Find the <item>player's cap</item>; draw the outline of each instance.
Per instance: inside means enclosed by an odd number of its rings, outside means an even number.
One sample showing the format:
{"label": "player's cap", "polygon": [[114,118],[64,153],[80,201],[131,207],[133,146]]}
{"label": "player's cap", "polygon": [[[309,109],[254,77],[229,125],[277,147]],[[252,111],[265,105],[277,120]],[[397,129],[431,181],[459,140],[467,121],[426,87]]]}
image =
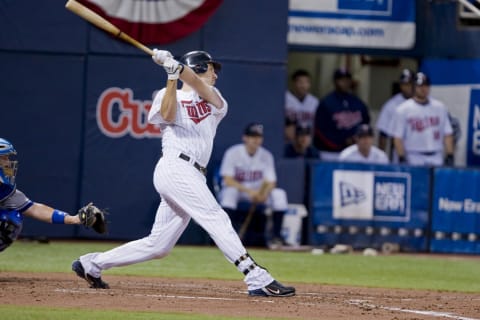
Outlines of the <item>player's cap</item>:
{"label": "player's cap", "polygon": [[347,70],[343,68],[338,68],[340,69],[336,69],[333,75],[333,79],[335,80],[343,78],[350,78],[351,80],[352,76],[351,73]]}
{"label": "player's cap", "polygon": [[400,83],[411,83],[413,82],[414,74],[410,69],[403,69],[400,76]]}
{"label": "player's cap", "polygon": [[221,69],[221,64],[218,62],[213,60],[212,56],[208,52],[204,51],[191,51],[182,56],[178,61],[189,67],[196,73],[205,73],[208,69],[208,64],[212,64],[214,68],[215,72],[219,72]]}
{"label": "player's cap", "polygon": [[263,136],[263,125],[258,123],[249,123],[245,129],[244,134],[248,136]]}
{"label": "player's cap", "polygon": [[427,75],[422,72],[417,72],[414,78],[414,84],[418,86],[425,85],[430,85],[430,80]]}
{"label": "player's cap", "polygon": [[373,130],[371,126],[367,124],[363,124],[359,125],[356,131],[356,136],[359,137],[374,136],[374,134]]}
{"label": "player's cap", "polygon": [[311,128],[312,127],[307,126],[297,125],[296,128],[296,134],[297,136],[306,135],[310,135],[312,131]]}

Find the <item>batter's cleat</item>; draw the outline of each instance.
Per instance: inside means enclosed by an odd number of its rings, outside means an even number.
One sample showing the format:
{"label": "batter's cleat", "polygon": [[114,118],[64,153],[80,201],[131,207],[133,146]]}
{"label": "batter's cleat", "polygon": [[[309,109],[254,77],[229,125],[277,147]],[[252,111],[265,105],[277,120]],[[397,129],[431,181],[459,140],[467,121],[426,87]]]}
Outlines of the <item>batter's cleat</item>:
{"label": "batter's cleat", "polygon": [[72,269],[77,275],[79,277],[85,280],[89,283],[91,288],[100,289],[109,289],[109,285],[101,279],[101,277],[96,278],[86,273],[80,261],[81,260],[75,260],[72,264]]}
{"label": "batter's cleat", "polygon": [[275,280],[263,288],[253,290],[249,290],[249,294],[250,296],[279,297],[287,297],[294,296],[295,294],[295,288],[293,287],[287,287],[278,282],[278,281]]}

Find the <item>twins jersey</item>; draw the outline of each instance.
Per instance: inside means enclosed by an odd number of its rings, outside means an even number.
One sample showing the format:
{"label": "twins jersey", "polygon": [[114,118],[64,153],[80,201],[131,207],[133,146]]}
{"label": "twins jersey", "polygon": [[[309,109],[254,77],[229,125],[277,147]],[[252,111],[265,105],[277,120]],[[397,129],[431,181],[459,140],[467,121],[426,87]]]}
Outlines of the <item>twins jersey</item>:
{"label": "twins jersey", "polygon": [[304,127],[308,127],[312,128],[315,116],[315,112],[319,102],[318,98],[310,94],[307,94],[302,101],[301,101],[289,91],[287,91],[285,97],[285,110],[287,118],[296,120],[298,124]]}
{"label": "twins jersey", "polygon": [[355,144],[348,147],[341,152],[338,159],[339,161],[354,162],[376,164],[388,164],[389,162],[388,158],[385,152],[375,146],[371,146],[370,151],[367,157],[360,153],[356,144]]}
{"label": "twins jersey", "polygon": [[217,127],[220,122],[227,113],[228,105],[217,89],[213,87],[223,101],[223,108],[219,109],[203,100],[195,91],[187,91],[177,90],[177,107],[176,118],[173,123],[166,122],[161,116],[159,112],[162,100],[165,94],[166,88],[164,88],[157,93],[148,116],[148,122],[155,124],[160,124],[162,132],[162,149],[163,155],[168,155],[177,156],[182,152],[192,158],[202,166],[206,167],[210,158]]}
{"label": "twins jersey", "polygon": [[269,151],[262,147],[259,148],[253,156],[249,155],[244,144],[237,144],[226,150],[220,169],[220,175],[233,177],[244,186],[250,189],[258,190],[261,186],[263,181],[276,182],[276,175],[273,156]]}
{"label": "twins jersey", "polygon": [[354,135],[359,124],[370,124],[370,115],[367,107],[359,98],[352,94],[342,93],[334,91],[323,98],[320,103],[316,111],[315,120],[314,145],[319,151],[340,152],[350,144],[349,141]]}
{"label": "twins jersey", "polygon": [[393,136],[392,129],[392,120],[395,116],[395,111],[399,105],[407,100],[402,93],[398,93],[385,102],[385,103],[382,107],[377,121],[376,126],[379,131],[384,132],[388,136]]}
{"label": "twins jersey", "polygon": [[448,117],[448,113],[446,107],[440,101],[430,98],[427,104],[423,105],[418,103],[412,98],[404,102],[397,109],[393,121],[393,136],[402,139],[406,152],[417,152],[421,153],[430,152],[439,152],[443,151],[444,145],[444,136],[452,134],[453,131]]}

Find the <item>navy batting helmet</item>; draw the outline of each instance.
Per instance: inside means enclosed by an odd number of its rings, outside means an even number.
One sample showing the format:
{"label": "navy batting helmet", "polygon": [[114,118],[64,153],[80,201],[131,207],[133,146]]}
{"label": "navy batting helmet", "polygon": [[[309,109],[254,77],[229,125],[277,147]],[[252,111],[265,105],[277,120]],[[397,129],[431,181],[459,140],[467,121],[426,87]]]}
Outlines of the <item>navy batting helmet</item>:
{"label": "navy batting helmet", "polygon": [[208,64],[212,64],[216,73],[221,69],[221,64],[213,60],[210,54],[205,51],[191,51],[182,56],[179,60],[180,62],[189,67],[196,73],[205,73],[208,69]]}
{"label": "navy batting helmet", "polygon": [[430,80],[428,76],[424,73],[423,72],[419,72],[415,75],[414,80],[414,84],[418,86],[425,85],[429,86],[430,84]]}

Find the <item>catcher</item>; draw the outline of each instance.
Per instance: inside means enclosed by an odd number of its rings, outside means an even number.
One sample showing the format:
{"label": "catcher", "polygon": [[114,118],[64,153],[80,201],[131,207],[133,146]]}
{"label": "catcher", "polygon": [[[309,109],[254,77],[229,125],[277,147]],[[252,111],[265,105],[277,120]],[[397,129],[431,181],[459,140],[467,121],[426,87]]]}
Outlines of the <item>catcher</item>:
{"label": "catcher", "polygon": [[106,233],[106,227],[105,214],[91,203],[80,209],[77,214],[73,216],[44,204],[33,202],[20,191],[16,187],[15,179],[17,171],[18,163],[16,156],[16,152],[11,143],[4,139],[0,138],[0,252],[4,250],[16,240],[21,231],[23,223],[23,217],[26,216],[48,223],[57,224],[81,224],[88,228],[91,228],[99,233]]}

